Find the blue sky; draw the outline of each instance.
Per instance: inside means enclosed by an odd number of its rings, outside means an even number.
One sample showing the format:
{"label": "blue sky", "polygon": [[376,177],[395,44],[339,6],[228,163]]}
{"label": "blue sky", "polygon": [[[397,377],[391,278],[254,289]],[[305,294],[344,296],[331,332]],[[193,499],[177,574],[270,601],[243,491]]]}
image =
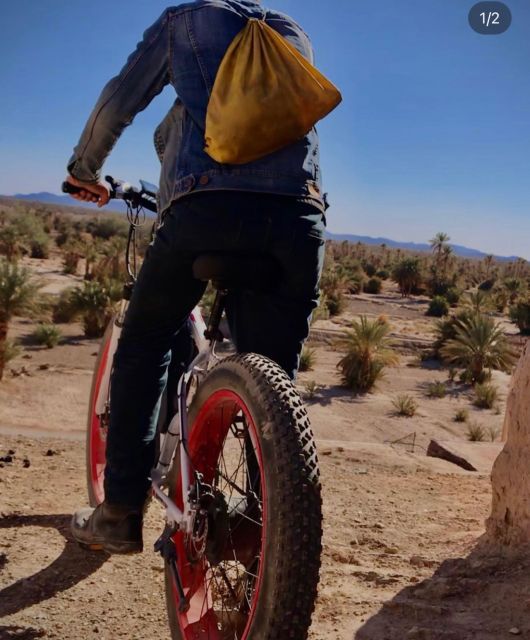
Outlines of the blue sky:
{"label": "blue sky", "polygon": [[[474,1],[454,0],[333,0],[278,0],[270,5],[294,16],[312,36],[318,67],[342,89],[344,102],[320,127],[324,181],[331,203],[328,220],[329,230],[423,242],[440,229],[450,234],[453,242],[504,255],[520,255],[530,259],[530,3],[526,0],[506,0],[514,16],[511,28],[500,36],[480,36],[471,30],[466,17]],[[17,0],[3,3],[0,45],[0,193],[58,191],[67,160],[103,84],[120,69],[143,32],[167,5],[159,0]],[[132,181],[142,178],[157,182],[158,165],[152,144],[152,132],[175,97],[168,87],[123,135],[106,166],[105,171]]]}

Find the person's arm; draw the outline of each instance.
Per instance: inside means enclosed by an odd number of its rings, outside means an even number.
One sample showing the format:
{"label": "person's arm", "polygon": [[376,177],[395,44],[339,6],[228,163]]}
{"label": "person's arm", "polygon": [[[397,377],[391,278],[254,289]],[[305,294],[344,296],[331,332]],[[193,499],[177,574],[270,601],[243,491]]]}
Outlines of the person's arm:
{"label": "person's arm", "polygon": [[100,182],[100,172],[104,162],[122,132],[133,120],[136,114],[145,109],[154,97],[160,93],[169,80],[169,26],[170,14],[167,10],[144,34],[143,39],[128,59],[126,64],[119,74],[105,86],[86,124],[79,141],[67,166],[68,172],[73,179],[69,181],[90,191],[90,186],[94,187],[92,196],[86,193],[77,199],[97,201],[103,205],[104,194],[101,188],[106,188]]}

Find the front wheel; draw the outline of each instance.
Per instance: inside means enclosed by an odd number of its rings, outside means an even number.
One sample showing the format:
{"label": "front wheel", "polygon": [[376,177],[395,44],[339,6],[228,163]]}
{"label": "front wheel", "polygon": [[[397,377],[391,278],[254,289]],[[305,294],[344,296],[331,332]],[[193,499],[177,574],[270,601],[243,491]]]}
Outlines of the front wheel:
{"label": "front wheel", "polygon": [[[176,533],[177,564],[189,609],[182,611],[171,572],[166,566],[166,595],[172,640],[305,640],[307,636],[315,601],[319,576],[322,531],[321,494],[316,450],[307,415],[299,394],[283,370],[269,359],[255,354],[244,354],[225,359],[208,372],[198,389],[190,408],[189,452],[194,470],[202,474],[202,482],[211,487],[209,502],[196,519],[193,534]],[[172,477],[169,495],[182,507],[180,479]]]}

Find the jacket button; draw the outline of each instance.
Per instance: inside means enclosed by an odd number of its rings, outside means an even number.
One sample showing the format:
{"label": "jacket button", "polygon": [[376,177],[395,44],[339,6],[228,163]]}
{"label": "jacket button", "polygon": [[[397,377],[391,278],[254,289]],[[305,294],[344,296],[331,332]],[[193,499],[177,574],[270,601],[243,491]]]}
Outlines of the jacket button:
{"label": "jacket button", "polygon": [[189,177],[185,178],[182,184],[184,190],[189,191],[193,188],[195,182],[193,177]]}
{"label": "jacket button", "polygon": [[209,177],[205,175],[204,175],[200,177],[199,182],[200,185],[205,185],[209,183]]}

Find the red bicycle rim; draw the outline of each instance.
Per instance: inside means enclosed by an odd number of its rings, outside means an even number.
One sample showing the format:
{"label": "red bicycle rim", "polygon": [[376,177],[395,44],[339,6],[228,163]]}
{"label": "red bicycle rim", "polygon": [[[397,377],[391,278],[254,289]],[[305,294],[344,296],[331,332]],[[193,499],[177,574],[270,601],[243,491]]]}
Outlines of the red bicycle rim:
{"label": "red bicycle rim", "polygon": [[[267,519],[265,481],[263,474],[262,454],[254,422],[247,406],[239,395],[229,390],[219,390],[211,395],[201,408],[192,428],[188,447],[194,469],[203,475],[203,481],[217,489],[226,507],[226,544],[220,544],[221,551],[212,563],[212,553],[195,554],[194,539],[179,532],[175,536],[179,569],[189,610],[184,613],[177,613],[181,633],[184,640],[247,640],[263,581],[263,574]],[[179,602],[175,586],[173,585],[174,610],[179,611]],[[182,508],[180,483],[178,479],[176,503]],[[212,529],[215,542],[218,529],[224,530],[215,520]]]}
{"label": "red bicycle rim", "polygon": [[96,377],[93,396],[91,400],[90,413],[89,461],[90,475],[90,479],[92,490],[98,504],[104,501],[104,489],[103,485],[106,460],[106,447],[107,427],[102,424],[102,417],[96,414],[96,404],[106,366],[110,344],[109,338],[103,347],[103,351]]}

